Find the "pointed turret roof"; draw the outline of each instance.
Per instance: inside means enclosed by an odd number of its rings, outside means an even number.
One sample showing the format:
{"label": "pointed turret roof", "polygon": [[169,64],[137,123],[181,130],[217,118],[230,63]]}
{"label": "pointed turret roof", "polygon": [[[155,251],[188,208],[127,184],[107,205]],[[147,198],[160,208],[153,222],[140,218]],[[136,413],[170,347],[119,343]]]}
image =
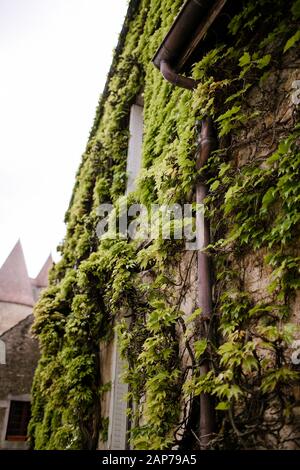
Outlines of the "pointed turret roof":
{"label": "pointed turret roof", "polygon": [[51,254],[50,254],[47,259],[42,268],[37,276],[33,281],[34,285],[37,287],[47,287],[48,285],[48,274],[53,264],[53,260]]}
{"label": "pointed turret roof", "polygon": [[34,302],[32,289],[26,266],[24,255],[20,240],[18,241],[0,269],[0,301],[20,304],[29,306],[33,306]]}

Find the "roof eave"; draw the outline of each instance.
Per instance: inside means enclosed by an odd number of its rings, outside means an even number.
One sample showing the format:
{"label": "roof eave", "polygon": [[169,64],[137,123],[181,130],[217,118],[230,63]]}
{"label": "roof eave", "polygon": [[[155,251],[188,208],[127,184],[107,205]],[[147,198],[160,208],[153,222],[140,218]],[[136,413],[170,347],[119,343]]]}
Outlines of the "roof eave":
{"label": "roof eave", "polygon": [[155,66],[160,70],[162,61],[170,64],[177,72],[181,71],[198,45],[205,36],[211,25],[220,13],[227,1],[228,0],[216,0],[212,2],[211,0],[188,0],[183,6],[161,44],[158,49],[152,60]]}

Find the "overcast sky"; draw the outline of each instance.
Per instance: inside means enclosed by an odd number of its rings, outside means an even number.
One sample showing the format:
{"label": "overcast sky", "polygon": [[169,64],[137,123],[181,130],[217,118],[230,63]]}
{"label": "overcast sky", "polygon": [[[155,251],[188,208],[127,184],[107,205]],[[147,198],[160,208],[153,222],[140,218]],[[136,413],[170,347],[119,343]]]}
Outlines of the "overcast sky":
{"label": "overcast sky", "polygon": [[76,173],[92,124],[99,95],[103,89],[112,58],[112,52],[117,42],[127,8],[127,0],[112,0],[108,2],[101,0],[0,0],[0,266],[20,236],[23,247],[29,274],[35,277],[51,250],[53,258],[57,259],[56,246],[65,236],[64,215],[68,205]]}

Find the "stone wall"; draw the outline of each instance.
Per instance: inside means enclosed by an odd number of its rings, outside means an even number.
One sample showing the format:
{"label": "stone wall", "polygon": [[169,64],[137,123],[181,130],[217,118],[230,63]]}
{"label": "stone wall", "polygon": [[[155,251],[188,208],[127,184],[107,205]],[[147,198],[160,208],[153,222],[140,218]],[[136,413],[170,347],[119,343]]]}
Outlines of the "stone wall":
{"label": "stone wall", "polygon": [[[276,69],[260,87],[255,87],[251,92],[247,101],[247,107],[260,110],[260,118],[256,120],[256,125],[246,126],[244,131],[233,139],[232,146],[232,158],[237,162],[237,169],[257,159],[264,167],[264,160],[274,152],[278,145],[278,141],[286,136],[296,123],[299,106],[293,102],[293,95],[295,91],[294,84],[300,75],[300,67],[296,65],[298,61],[298,52],[294,51],[285,57],[281,68]],[[239,260],[239,266],[243,280],[245,290],[249,292],[255,302],[263,301],[267,302],[272,300],[268,287],[272,280],[272,268],[264,262],[264,258],[267,252],[264,248],[253,252],[248,253]],[[298,324],[300,323],[299,302],[299,295],[291,304],[291,310],[293,321]]]}
{"label": "stone wall", "polygon": [[5,332],[0,338],[5,343],[6,349],[6,364],[0,364],[0,448],[14,448],[19,449],[24,448],[25,442],[17,442],[5,441],[6,428],[9,410],[10,400],[29,401],[34,371],[36,367],[39,356],[39,351],[37,341],[32,338],[30,330],[33,320],[33,315],[30,315],[12,328]]}
{"label": "stone wall", "polygon": [[19,304],[10,303],[6,302],[0,302],[0,336],[6,331],[11,328],[19,322],[29,316],[32,312],[32,307]]}

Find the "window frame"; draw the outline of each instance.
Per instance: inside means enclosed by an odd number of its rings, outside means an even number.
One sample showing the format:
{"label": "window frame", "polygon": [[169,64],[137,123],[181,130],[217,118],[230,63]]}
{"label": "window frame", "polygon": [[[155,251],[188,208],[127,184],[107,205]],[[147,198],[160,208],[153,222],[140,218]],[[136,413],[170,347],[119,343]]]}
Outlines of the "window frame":
{"label": "window frame", "polygon": [[[28,437],[27,429],[31,414],[31,405],[30,400],[28,400],[13,398],[9,403],[7,420],[5,434],[5,441],[14,442],[27,441]],[[19,413],[20,417],[18,426],[12,423],[12,420],[16,420],[16,415],[17,417]],[[20,412],[16,408],[22,404]],[[18,430],[16,434],[11,431],[15,431]]]}

